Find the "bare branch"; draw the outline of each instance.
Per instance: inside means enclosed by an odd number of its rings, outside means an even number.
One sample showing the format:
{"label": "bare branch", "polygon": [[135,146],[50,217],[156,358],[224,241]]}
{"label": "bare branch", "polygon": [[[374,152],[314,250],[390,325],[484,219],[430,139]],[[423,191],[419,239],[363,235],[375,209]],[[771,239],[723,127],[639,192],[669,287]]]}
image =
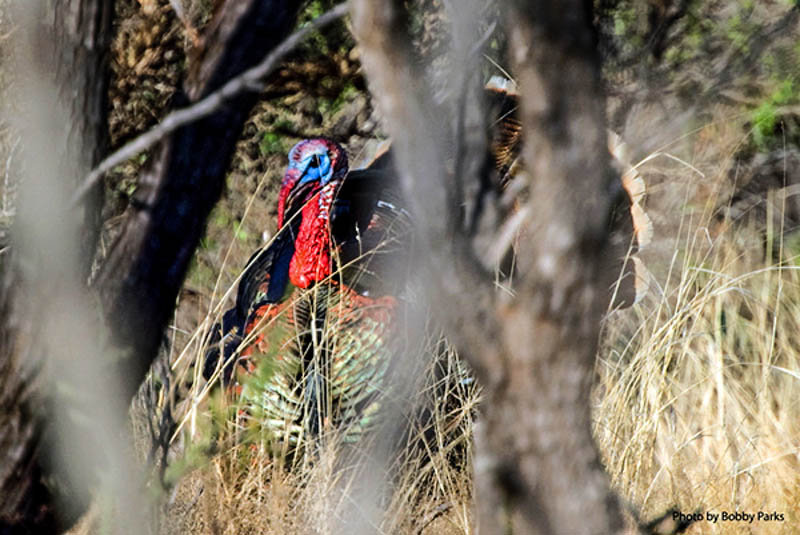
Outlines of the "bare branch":
{"label": "bare branch", "polygon": [[312,32],[333,22],[347,13],[347,4],[343,3],[339,5],[313,20],[309,25],[298,30],[285,39],[282,43],[265,57],[262,62],[229,81],[219,89],[192,105],[170,113],[158,124],[148,131],[138,136],[104,159],[86,177],[71,199],[72,205],[77,205],[102,177],[109,170],[153,146],[181,127],[209,116],[220,109],[223,105],[247,91],[257,92],[263,89],[263,79],[276,67],[278,63]]}

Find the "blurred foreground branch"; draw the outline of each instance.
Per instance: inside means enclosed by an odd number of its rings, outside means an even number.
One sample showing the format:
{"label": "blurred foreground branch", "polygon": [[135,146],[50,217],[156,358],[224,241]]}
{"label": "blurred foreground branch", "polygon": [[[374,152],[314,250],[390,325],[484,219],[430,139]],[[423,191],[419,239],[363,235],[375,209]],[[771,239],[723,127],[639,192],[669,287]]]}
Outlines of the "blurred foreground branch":
{"label": "blurred foreground branch", "polygon": [[[143,512],[136,501],[142,493],[124,460],[130,443],[123,429],[127,406],[154,358],[191,257],[205,226],[206,218],[220,194],[234,146],[258,94],[250,93],[230,98],[225,107],[195,123],[180,127],[160,146],[150,168],[144,172],[122,232],[94,283],[111,336],[103,336],[96,308],[86,290],[86,274],[92,258],[98,204],[90,203],[88,223],[81,224],[70,200],[78,182],[96,164],[105,149],[107,52],[113,3],[94,0],[44,0],[19,5],[32,36],[20,45],[18,64],[31,72],[19,89],[30,113],[18,125],[25,132],[24,155],[29,172],[20,194],[20,208],[13,232],[13,262],[4,262],[0,301],[4,321],[0,325],[0,382],[2,466],[0,473],[0,529],[13,533],[61,531],[86,509],[90,489],[112,484],[102,490],[114,499],[119,525],[136,526],[130,514]],[[299,6],[295,1],[226,1],[206,34],[206,45],[175,102],[180,108],[210,95],[261,60],[265,52],[274,49],[294,25]],[[95,182],[84,184],[84,191],[94,190]]]}
{"label": "blurred foreground branch", "polygon": [[[97,163],[108,146],[107,116],[108,58],[113,2],[94,0],[42,0],[16,3],[13,13],[19,28],[9,47],[11,62],[3,65],[12,69],[18,79],[17,100],[23,109],[6,118],[21,134],[20,158],[28,175],[21,183],[18,212],[12,231],[13,244],[0,259],[0,485],[0,533],[53,533],[70,524],[87,503],[86,489],[77,492],[69,479],[85,469],[88,456],[96,463],[102,435],[116,430],[101,419],[117,406],[107,400],[100,401],[106,389],[92,384],[98,338],[96,318],[84,289],[99,230],[101,190],[91,188],[81,212],[66,208],[65,199],[84,173]],[[72,434],[65,432],[76,412],[86,418],[97,417],[95,431],[81,436],[83,429],[77,425]],[[53,447],[60,445],[68,451],[85,453],[72,457],[67,465],[56,467]],[[105,411],[85,413],[91,406],[109,408]],[[57,510],[55,502],[70,506]],[[113,448],[113,439],[104,446]]]}

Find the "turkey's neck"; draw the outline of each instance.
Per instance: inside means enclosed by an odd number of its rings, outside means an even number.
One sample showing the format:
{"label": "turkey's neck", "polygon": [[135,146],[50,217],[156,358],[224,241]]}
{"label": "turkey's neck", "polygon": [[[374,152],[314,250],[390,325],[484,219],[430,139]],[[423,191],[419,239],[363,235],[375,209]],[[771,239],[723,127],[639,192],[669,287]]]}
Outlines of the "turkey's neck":
{"label": "turkey's neck", "polygon": [[295,243],[295,253],[290,262],[289,271],[290,281],[296,286],[302,288],[308,288],[312,283],[321,281],[331,275],[331,254],[330,211],[336,187],[336,182],[330,182],[311,198],[302,209],[300,226]]}

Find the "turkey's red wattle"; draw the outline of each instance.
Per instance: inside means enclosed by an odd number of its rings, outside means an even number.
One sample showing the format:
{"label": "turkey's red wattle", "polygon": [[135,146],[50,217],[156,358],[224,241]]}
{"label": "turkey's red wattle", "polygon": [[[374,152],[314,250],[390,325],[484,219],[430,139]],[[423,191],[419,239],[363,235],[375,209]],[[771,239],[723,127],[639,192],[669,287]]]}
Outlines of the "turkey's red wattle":
{"label": "turkey's red wattle", "polygon": [[330,183],[312,197],[302,210],[302,220],[295,243],[295,253],[290,262],[289,271],[290,281],[296,286],[302,288],[308,288],[312,283],[321,281],[331,275],[331,259],[330,255],[331,243],[329,224],[329,211],[335,189],[335,184]]}

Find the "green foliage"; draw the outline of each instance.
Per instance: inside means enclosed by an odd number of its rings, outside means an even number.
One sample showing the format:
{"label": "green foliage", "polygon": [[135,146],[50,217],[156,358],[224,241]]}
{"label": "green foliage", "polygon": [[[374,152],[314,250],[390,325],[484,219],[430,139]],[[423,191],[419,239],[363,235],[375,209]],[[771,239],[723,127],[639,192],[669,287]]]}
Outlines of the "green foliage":
{"label": "green foliage", "polygon": [[[315,30],[309,36],[298,48],[307,60],[321,55],[328,56],[335,52],[342,52],[352,47],[354,43],[352,38],[343,21],[337,21],[322,32]],[[337,2],[326,0],[311,0],[300,13],[298,20],[298,27],[305,27],[313,20],[326,12],[335,6]]]}
{"label": "green foliage", "polygon": [[639,17],[634,5],[626,5],[622,5],[617,8],[612,15],[613,25],[613,33],[618,38],[629,40],[629,46],[634,47],[644,46],[643,37],[638,30],[639,24]]}
{"label": "green foliage", "polygon": [[785,253],[792,265],[800,266],[800,231],[796,231],[785,235],[783,245]]}
{"label": "green foliage", "polygon": [[210,266],[203,262],[198,262],[191,271],[189,278],[190,282],[202,288],[213,286],[213,283],[216,279],[216,273]]}
{"label": "green foliage", "polygon": [[[269,391],[274,375],[278,370],[275,352],[265,357],[260,355],[256,372],[244,381],[241,397],[237,406],[237,410],[246,410],[251,418],[243,439],[243,443],[258,443],[264,441],[268,443],[273,442],[269,425],[262,425],[266,418],[261,400],[263,393]],[[269,348],[279,347],[274,333],[267,333]]]}
{"label": "green foliage", "polygon": [[134,181],[125,181],[121,183],[120,190],[129,198],[133,197],[139,185]]}
{"label": "green foliage", "polygon": [[304,17],[306,17],[310,20],[318,17],[322,15],[326,11],[326,7],[321,0],[315,0],[310,2],[304,13]]}
{"label": "green foliage", "polygon": [[212,442],[210,433],[200,432],[198,437],[189,442],[183,456],[170,463],[166,468],[164,474],[164,482],[170,487],[175,485],[180,479],[193,470],[208,465],[210,458],[210,453],[212,450]]}
{"label": "green foliage", "polygon": [[740,12],[730,18],[725,25],[724,29],[726,38],[732,44],[734,48],[743,52],[747,52],[749,37],[753,29],[748,26],[746,16]]}
{"label": "green foliage", "polygon": [[[332,115],[341,110],[344,105],[360,93],[352,81],[348,81],[344,86],[337,96],[333,99],[319,98],[319,112],[325,116]],[[326,82],[323,79],[323,84]]]}
{"label": "green foliage", "polygon": [[[605,71],[612,85],[618,82],[629,83],[632,77],[668,88],[671,93],[694,104],[700,102],[718,102],[722,91],[741,96],[742,101],[758,98],[755,105],[743,104],[741,111],[747,114],[753,134],[750,150],[764,151],[776,148],[784,139],[783,125],[787,130],[785,140],[791,144],[797,137],[797,119],[788,119],[786,107],[800,103],[800,41],[792,38],[790,32],[777,33],[775,22],[788,15],[785,4],[768,7],[755,0],[717,3],[693,1],[677,19],[669,18],[677,12],[675,6],[653,18],[658,9],[643,9],[643,4],[628,0],[596,0],[600,15],[601,34],[610,40],[612,54],[606,60]],[[671,24],[665,34],[655,32],[666,20]],[[770,41],[765,47],[764,38]]]}
{"label": "green foliage", "polygon": [[268,131],[263,134],[260,142],[259,143],[259,151],[261,155],[266,156],[272,154],[282,154],[288,152],[288,147],[283,136],[273,131]]}
{"label": "green foliage", "polygon": [[757,148],[762,151],[767,150],[775,144],[780,133],[778,127],[780,115],[780,107],[800,102],[800,95],[798,91],[798,84],[791,78],[785,80],[756,108],[752,111],[751,118],[754,140]]}
{"label": "green foliage", "polygon": [[189,472],[207,465],[218,448],[217,444],[230,422],[234,421],[238,407],[230,403],[223,388],[216,388],[209,396],[208,411],[210,418],[201,417],[196,419],[197,430],[192,440],[187,441],[187,447],[182,456],[169,463],[164,474],[164,481],[171,486],[175,484]]}
{"label": "green foliage", "polygon": [[212,218],[212,225],[219,227],[226,227],[230,222],[230,216],[229,212],[220,205],[213,213]]}
{"label": "green foliage", "polygon": [[250,233],[246,230],[239,224],[235,230],[235,238],[240,241],[247,242],[250,238]]}
{"label": "green foliage", "polygon": [[294,126],[292,121],[284,117],[285,118],[279,118],[274,120],[273,124],[275,130],[291,130]]}
{"label": "green foliage", "polygon": [[[663,4],[664,11],[652,4],[645,10],[645,4],[631,0],[596,0],[600,15],[601,33],[609,43],[605,69],[613,84],[618,75],[627,84],[632,75],[642,80],[649,80],[691,101],[717,101],[715,93],[739,86],[750,97],[754,86],[744,81],[772,72],[782,72],[779,82],[786,78],[787,66],[797,72],[798,42],[785,30],[773,34],[771,28],[782,17],[789,16],[784,5],[767,6],[755,0],[739,0],[735,2],[704,2],[697,0],[688,3],[684,11],[679,11],[677,2]],[[713,79],[714,73],[723,73],[722,79]],[[764,47],[764,39],[771,41]]]}

